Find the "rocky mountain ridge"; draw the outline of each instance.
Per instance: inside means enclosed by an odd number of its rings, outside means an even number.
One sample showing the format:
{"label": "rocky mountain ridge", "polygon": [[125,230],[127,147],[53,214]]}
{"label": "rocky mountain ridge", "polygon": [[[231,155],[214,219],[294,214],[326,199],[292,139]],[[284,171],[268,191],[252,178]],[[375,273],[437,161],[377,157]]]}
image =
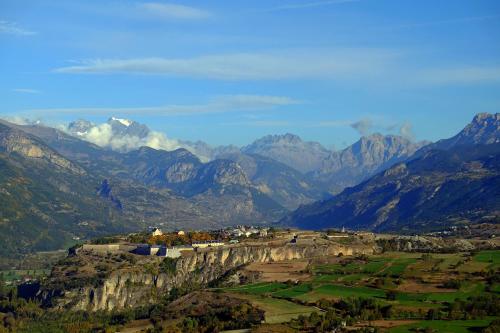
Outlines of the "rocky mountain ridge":
{"label": "rocky mountain ridge", "polygon": [[283,135],[268,135],[261,138],[246,146],[241,149],[242,153],[259,155],[271,158],[277,161],[285,164],[303,173],[307,173],[316,169],[320,166],[322,160],[327,157],[329,151],[320,144],[316,142],[308,142],[302,141],[300,137],[293,134],[288,133]]}
{"label": "rocky mountain ridge", "polygon": [[[428,142],[415,143],[401,136],[374,134],[361,138],[357,142],[341,151],[330,151],[317,142],[306,142],[296,135],[288,133],[281,135],[268,135],[256,140],[250,144],[241,148],[232,145],[213,147],[202,141],[191,142],[179,140],[177,145],[184,147],[204,162],[228,158],[234,161],[238,160],[242,163],[254,159],[257,155],[274,161],[271,169],[276,169],[281,165],[281,180],[285,179],[284,175],[291,175],[285,182],[290,185],[281,186],[274,181],[275,189],[271,182],[260,179],[257,186],[269,191],[271,198],[289,209],[295,209],[300,205],[325,197],[325,192],[338,193],[346,187],[355,185],[377,172],[409,157]],[[142,137],[150,132],[146,126],[130,120],[112,117],[106,124],[111,125],[113,134],[124,141],[137,137]],[[69,125],[70,133],[77,136],[83,132],[87,133],[90,127],[96,126],[85,121],[80,120]],[[309,185],[305,192],[296,186],[289,186],[297,181],[293,178],[302,178],[301,184]],[[260,163],[259,167],[260,173],[267,173],[267,165]],[[296,189],[300,192],[299,196],[286,190],[287,186]],[[144,129],[143,135],[136,134],[130,129]],[[303,175],[299,177],[291,174],[290,167]],[[251,179],[254,175],[246,174],[247,178]]]}
{"label": "rocky mountain ridge", "polygon": [[471,122],[462,130],[456,135],[450,138],[440,140],[421,149],[416,155],[421,154],[433,149],[445,150],[450,149],[456,146],[461,146],[483,144],[491,144],[500,142],[500,113],[492,114],[484,113],[480,113],[475,115]]}
{"label": "rocky mountain ridge", "polygon": [[410,157],[420,148],[428,144],[428,142],[423,142],[415,143],[408,139],[400,136],[390,135],[382,135],[377,133],[365,137],[361,137],[357,142],[341,151],[332,152],[323,160],[321,165],[317,170],[312,173],[312,178],[323,183],[329,184],[332,192],[336,193],[347,187],[355,185],[368,178],[376,173]]}
{"label": "rocky mountain ridge", "polygon": [[400,163],[380,173],[361,184],[345,190],[331,199],[301,207],[282,221],[285,224],[308,229],[316,229],[344,226],[355,229],[367,229],[379,231],[413,232],[417,231],[441,229],[457,224],[498,221],[500,216],[500,144],[494,143],[489,145],[457,146],[447,150],[431,150],[418,157],[406,162]]}

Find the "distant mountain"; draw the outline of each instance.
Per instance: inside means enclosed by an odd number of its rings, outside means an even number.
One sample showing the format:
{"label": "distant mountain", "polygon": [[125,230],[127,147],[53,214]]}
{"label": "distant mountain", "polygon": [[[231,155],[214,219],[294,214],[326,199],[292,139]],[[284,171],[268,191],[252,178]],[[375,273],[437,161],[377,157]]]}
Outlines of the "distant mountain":
{"label": "distant mountain", "polygon": [[[346,187],[355,185],[379,171],[407,158],[425,143],[414,143],[404,138],[396,136],[384,136],[377,134],[362,138],[350,147],[338,152],[329,151],[317,143],[302,141],[298,136],[291,134],[265,136],[242,149],[232,145],[213,147],[202,141],[178,141],[178,145],[186,147],[204,162],[220,159],[230,159],[241,165],[245,171],[250,171],[244,165],[258,166],[259,172],[258,179],[245,172],[254,186],[264,191],[274,200],[288,209],[294,209],[299,206],[325,197],[326,192],[337,193]],[[118,138],[125,138],[117,142],[132,142],[133,138],[131,133],[122,131],[136,126],[142,128],[140,124],[129,120],[111,117],[107,124],[112,124],[113,132]],[[78,159],[80,163],[92,163],[95,158],[82,161],[82,152],[89,152],[88,148],[68,146],[70,140],[65,138],[62,144],[59,135],[57,140],[50,143],[70,156]],[[96,126],[89,122],[80,120],[70,124],[69,128],[75,137],[83,137],[77,133],[88,133],[89,129]],[[97,160],[109,163],[111,159],[120,164],[123,158],[114,151]],[[180,190],[178,185],[167,181],[162,184]],[[93,168],[111,168],[107,165],[93,163]],[[143,177],[142,181],[153,182],[152,177]],[[305,173],[298,170],[305,170],[315,167],[312,171]],[[158,186],[159,177],[155,177],[155,186]],[[121,128],[121,133],[115,128]],[[79,152],[77,157],[74,152]]]}
{"label": "distant mountain", "polygon": [[475,116],[470,124],[469,124],[460,132],[456,135],[448,139],[439,140],[435,143],[423,148],[419,153],[422,153],[432,149],[449,149],[455,146],[463,145],[486,144],[496,143],[500,142],[500,113],[493,114],[485,113],[480,113]]}
{"label": "distant mountain", "polygon": [[190,151],[197,156],[204,162],[212,160],[219,158],[219,156],[223,154],[234,153],[240,153],[240,148],[234,145],[225,145],[217,146],[213,147],[205,142],[200,140],[194,142],[185,140],[179,140],[182,146],[187,147],[189,151]]}
{"label": "distant mountain", "polygon": [[[143,147],[138,150],[132,151],[124,155],[120,164],[121,166],[125,166],[127,171],[121,176],[124,177],[131,176],[143,182],[148,185],[170,188],[183,195],[192,196],[208,190],[213,190],[231,186],[250,187],[251,185],[243,171],[239,165],[229,160],[215,160],[207,163],[203,163],[194,155],[184,149],[180,149],[170,152],[158,150],[146,147]],[[120,172],[115,175],[120,176]]]}
{"label": "distant mountain", "polygon": [[[221,213],[224,217],[219,219],[221,224],[241,221],[259,220],[263,222],[269,222],[284,213],[284,209],[265,194],[258,192],[247,178],[242,169],[233,161],[217,159],[207,163],[202,163],[199,158],[187,150],[182,148],[172,151],[159,150],[147,147],[124,153],[106,150],[90,143],[65,134],[55,129],[41,126],[29,126],[22,128],[39,137],[66,156],[91,169],[102,176],[133,181],[149,187],[169,189],[177,195],[188,198],[200,204],[197,200],[202,197],[207,201],[207,195],[213,197],[211,210]],[[233,211],[225,209],[224,204],[238,206],[237,200],[241,200],[240,207]],[[254,198],[258,201],[253,202]]]}
{"label": "distant mountain", "polygon": [[361,138],[357,142],[341,151],[331,152],[321,163],[320,167],[311,173],[311,177],[317,181],[328,185],[331,192],[335,193],[340,191],[347,187],[355,185],[368,178],[376,173],[389,167],[410,157],[420,148],[429,143],[423,142],[415,143],[406,138],[400,136],[390,135],[373,134]]}
{"label": "distant mountain", "polygon": [[233,161],[240,165],[248,178],[260,191],[266,194],[281,205],[291,210],[295,209],[301,205],[309,203],[327,196],[326,192],[321,184],[314,183],[307,176],[292,168],[271,158],[253,154],[245,154],[237,152],[218,155],[222,159],[228,159]]}
{"label": "distant mountain", "polygon": [[106,122],[111,126],[112,130],[115,135],[124,136],[134,136],[140,138],[145,138],[150,132],[149,128],[145,125],[131,120],[112,117]]}
{"label": "distant mountain", "polygon": [[299,136],[288,133],[283,135],[269,135],[255,141],[251,144],[242,148],[241,151],[248,154],[255,154],[271,158],[277,161],[285,164],[303,173],[315,170],[321,165],[322,160],[328,156],[329,151],[320,144],[316,142],[304,142]]}
{"label": "distant mountain", "polygon": [[[192,155],[183,150],[174,154],[184,153],[198,165],[200,173],[197,177],[199,187],[185,184],[183,190],[191,190],[191,196],[184,196],[167,187],[149,185],[139,179],[140,171],[136,177],[131,177],[133,168],[138,164],[128,165],[124,160],[131,157],[104,149],[55,129],[36,125],[30,126],[19,126],[0,121],[0,245],[0,256],[16,256],[36,250],[52,250],[66,247],[80,239],[140,230],[153,225],[167,229],[184,228],[218,228],[229,224],[269,222],[283,214],[283,209],[268,197],[250,187],[234,185],[234,178],[226,175],[226,170],[216,163],[207,168]],[[153,160],[159,151],[152,150],[146,154]],[[183,176],[181,172],[176,175],[171,172],[172,182]],[[235,177],[245,178],[241,170],[235,170]],[[224,166],[233,162],[225,161],[220,165]]]}
{"label": "distant mountain", "polygon": [[[105,123],[110,126],[113,135],[118,136],[125,137],[127,136],[141,138],[145,138],[150,132],[149,128],[145,125],[131,120],[120,118],[112,117]],[[79,119],[68,124],[68,129],[69,133],[77,137],[85,137],[89,132],[93,128],[97,126],[97,125],[89,121],[83,119]]]}
{"label": "distant mountain", "polygon": [[80,137],[86,135],[92,127],[96,126],[95,124],[89,121],[83,119],[79,119],[77,120],[69,123],[68,126],[68,131],[72,134],[78,137]]}
{"label": "distant mountain", "polygon": [[437,143],[421,149],[407,161],[397,164],[354,187],[346,189],[341,193],[331,199],[314,203],[300,208],[281,221],[286,224],[311,229],[346,226],[350,228],[383,231],[415,231],[446,227],[452,224],[474,222],[486,220],[500,221],[500,150],[498,120],[498,115],[480,114],[455,137]]}
{"label": "distant mountain", "polygon": [[[80,166],[64,157],[46,145],[41,140],[13,127],[0,122],[0,244],[0,255],[6,256],[29,252],[34,249],[41,250],[49,250],[66,246],[76,236],[94,236],[104,232],[116,231],[114,218],[110,216],[110,206],[96,196],[94,187],[99,182]],[[125,224],[121,230],[128,229]]]}

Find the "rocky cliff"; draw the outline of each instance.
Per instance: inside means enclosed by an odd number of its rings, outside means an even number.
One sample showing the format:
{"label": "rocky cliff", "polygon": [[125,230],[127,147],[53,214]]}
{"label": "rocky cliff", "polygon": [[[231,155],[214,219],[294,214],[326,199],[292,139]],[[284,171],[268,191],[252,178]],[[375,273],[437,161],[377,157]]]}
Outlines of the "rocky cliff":
{"label": "rocky cliff", "polygon": [[54,167],[80,175],[84,175],[86,173],[84,169],[60,155],[36,138],[14,128],[7,126],[0,122],[0,152],[5,152],[6,154],[10,154],[14,153],[26,158],[42,160],[46,163],[50,164]]}
{"label": "rocky cliff", "polygon": [[357,142],[343,150],[331,152],[322,162],[321,167],[310,174],[314,180],[329,184],[329,190],[334,193],[338,192],[347,187],[353,186],[360,183],[364,180],[381,171],[386,169],[399,162],[404,161],[414,154],[418,149],[427,144],[427,142],[422,142],[416,143],[406,138],[400,136],[390,135],[372,134],[372,135],[361,137]]}
{"label": "rocky cliff", "polygon": [[[253,262],[268,262],[299,259],[330,255],[364,253],[373,253],[374,248],[365,246],[352,247],[325,241],[321,244],[304,246],[290,244],[277,246],[243,246],[227,247],[187,253],[176,261],[175,273],[160,273],[154,269],[150,262],[145,264],[137,264],[111,271],[107,276],[98,283],[83,283],[92,279],[82,277],[82,285],[75,288],[61,289],[61,280],[68,276],[68,272],[74,275],[78,275],[74,267],[61,274],[57,274],[57,269],[53,272],[49,282],[41,291],[41,295],[45,303],[53,307],[87,311],[110,310],[137,306],[155,302],[160,296],[165,295],[174,287],[179,288],[191,285],[205,285],[221,277],[231,270]],[[82,251],[76,256],[80,256],[75,262],[84,262],[93,254]],[[141,259],[157,261],[162,259],[150,257],[142,257]],[[100,265],[94,260],[89,260],[95,265]],[[87,271],[87,267],[81,269]]]}

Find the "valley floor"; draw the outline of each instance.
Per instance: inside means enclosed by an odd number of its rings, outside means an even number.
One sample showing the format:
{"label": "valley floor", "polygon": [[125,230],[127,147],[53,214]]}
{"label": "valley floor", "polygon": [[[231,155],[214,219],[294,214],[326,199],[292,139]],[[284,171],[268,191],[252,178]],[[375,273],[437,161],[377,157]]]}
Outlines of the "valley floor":
{"label": "valley floor", "polygon": [[[431,254],[389,252],[374,256],[329,258],[312,260],[307,270],[303,270],[299,281],[293,265],[276,263],[267,265],[261,265],[261,271],[264,281],[246,285],[223,288],[223,292],[240,297],[265,310],[265,321],[269,324],[285,323],[291,328],[298,329],[301,321],[307,320],[313,312],[324,314],[333,303],[350,298],[358,298],[371,299],[381,306],[390,309],[391,314],[383,318],[354,322],[346,326],[354,329],[365,327],[376,327],[385,332],[410,332],[429,327],[429,332],[469,332],[470,328],[484,328],[499,316],[500,309],[496,309],[497,317],[484,314],[478,316],[468,313],[438,319],[456,302],[466,303],[472,299],[479,299],[485,297],[500,298],[500,283],[497,276],[488,275],[497,273],[500,267],[500,251],[482,251],[477,253]],[[280,281],[268,282],[270,271],[280,276]],[[431,316],[435,316],[435,320],[425,320]]]}

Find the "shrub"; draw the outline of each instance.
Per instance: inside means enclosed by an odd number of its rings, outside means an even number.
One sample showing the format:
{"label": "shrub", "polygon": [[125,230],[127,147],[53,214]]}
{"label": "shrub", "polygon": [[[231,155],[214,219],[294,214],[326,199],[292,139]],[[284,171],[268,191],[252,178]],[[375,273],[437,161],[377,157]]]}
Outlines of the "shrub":
{"label": "shrub", "polygon": [[165,273],[171,275],[175,274],[176,270],[177,259],[167,257],[165,258],[164,258],[160,265],[159,269],[161,273]]}

